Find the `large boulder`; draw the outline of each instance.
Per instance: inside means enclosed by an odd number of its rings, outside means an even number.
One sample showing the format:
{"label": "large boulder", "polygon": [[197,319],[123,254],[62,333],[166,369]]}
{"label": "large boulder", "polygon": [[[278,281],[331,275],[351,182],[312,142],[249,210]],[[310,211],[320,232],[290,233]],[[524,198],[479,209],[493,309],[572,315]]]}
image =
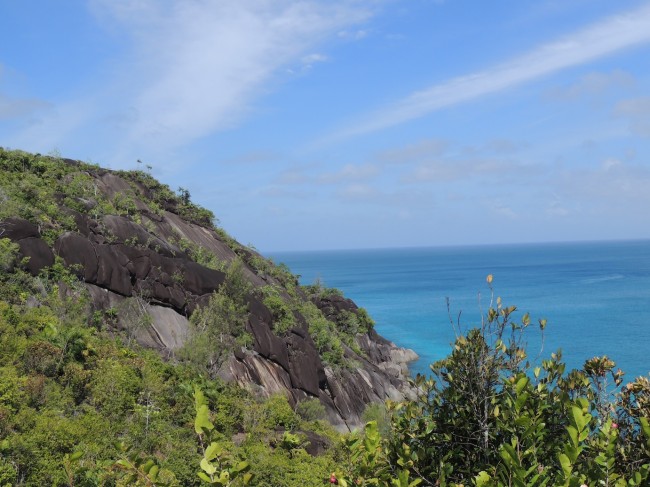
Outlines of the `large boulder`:
{"label": "large boulder", "polygon": [[0,238],[8,238],[19,244],[19,250],[21,257],[26,258],[25,268],[33,275],[37,275],[44,268],[53,265],[54,261],[54,256],[48,244],[40,238],[40,232],[38,226],[19,218],[9,218],[0,223]]}

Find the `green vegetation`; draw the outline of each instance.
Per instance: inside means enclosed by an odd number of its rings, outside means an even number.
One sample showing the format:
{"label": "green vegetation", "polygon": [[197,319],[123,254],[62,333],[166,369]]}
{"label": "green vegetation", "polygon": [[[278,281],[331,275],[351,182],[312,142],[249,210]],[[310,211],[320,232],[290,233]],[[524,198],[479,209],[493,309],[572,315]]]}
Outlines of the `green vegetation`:
{"label": "green vegetation", "polygon": [[171,242],[174,243],[195,262],[205,267],[217,270],[225,270],[225,261],[219,261],[215,255],[204,247],[201,246],[183,237],[179,237]]}
{"label": "green vegetation", "polygon": [[[418,485],[497,487],[508,486],[644,486],[650,484],[650,382],[643,376],[619,389],[623,373],[614,369],[615,363],[606,357],[596,357],[586,362],[584,369],[566,374],[559,352],[535,367],[529,362],[525,351],[524,332],[531,322],[527,314],[517,323],[513,318],[516,307],[505,307],[498,298],[495,307],[490,306],[481,326],[458,336],[450,356],[432,365],[432,377],[415,377],[418,394],[416,400],[389,404],[390,424],[382,435],[374,421],[368,424],[363,434],[347,440],[349,459],[347,466],[336,474],[340,485],[388,485],[404,487]],[[543,330],[547,323],[540,319],[539,325]]]}
{"label": "green vegetation", "polygon": [[[105,215],[121,215],[141,224],[143,215],[160,215],[166,210],[173,212],[190,222],[216,230],[217,220],[212,212],[193,203],[187,193],[176,194],[166,185],[162,184],[146,172],[140,170],[112,172],[130,183],[130,188],[125,191],[117,191],[110,197],[102,190],[99,178],[111,172],[92,164],[69,160],[56,156],[46,156],[15,150],[11,151],[0,147],[0,220],[10,217],[20,217],[38,225],[46,241],[51,244],[63,231],[77,231],[74,212],[84,214],[96,220]],[[201,247],[190,251],[190,256],[214,263]],[[137,206],[136,201],[140,202],[145,208]]]}
{"label": "green vegetation", "polygon": [[[38,225],[45,240],[51,245],[64,231],[78,231],[78,214],[97,221],[109,243],[119,241],[104,225],[101,218],[106,215],[120,215],[138,224],[149,233],[147,238],[135,235],[124,239],[124,245],[148,247],[158,252],[160,243],[153,218],[162,214],[164,210],[173,212],[187,220],[209,228],[234,251],[238,258],[235,266],[241,274],[245,265],[268,283],[263,301],[274,317],[273,329],[276,334],[283,335],[302,322],[297,316],[303,316],[325,362],[332,366],[354,366],[344,360],[344,345],[361,354],[356,341],[357,334],[368,332],[373,323],[363,308],[354,312],[342,311],[327,319],[309,299],[336,294],[340,291],[315,286],[299,287],[298,280],[283,263],[279,265],[238,243],[215,225],[216,220],[212,213],[194,204],[187,189],[180,187],[177,194],[144,171],[107,171],[94,165],[0,148],[0,198],[4,203],[0,208],[0,220],[14,216],[22,217]],[[234,348],[250,346],[250,337],[244,330],[248,313],[246,297],[236,296],[221,288],[210,301],[192,317],[192,332],[185,356],[196,362],[204,359],[207,369],[214,369]],[[231,273],[232,264],[219,258],[209,250],[175,232],[167,243],[184,253],[193,261],[205,267]],[[138,329],[148,325],[142,298],[130,300],[117,312],[131,324],[129,341],[134,339]],[[112,193],[105,188],[104,179],[119,175],[128,186],[125,190]],[[170,276],[175,283],[182,286],[184,277],[180,272]]]}
{"label": "green vegetation", "polygon": [[[124,310],[111,310],[88,317],[88,300],[82,287],[74,288],[75,276],[58,265],[34,279],[19,268],[14,247],[1,239],[3,261],[15,266],[14,271],[0,273],[0,486],[65,486],[125,485],[159,486],[238,485],[251,475],[247,485],[320,485],[338,461],[337,433],[318,419],[317,407],[305,406],[298,415],[283,395],[259,400],[245,390],[201,375],[201,369],[188,362],[166,362],[154,351],[142,349],[126,337],[115,336],[103,321]],[[304,452],[301,431],[312,431],[330,438],[333,446],[317,459]],[[217,295],[239,304],[248,291],[234,265],[227,281]],[[71,295],[66,298],[57,282],[65,282]],[[203,426],[200,434],[192,425],[198,421]],[[20,284],[20,292],[15,292],[15,284]],[[250,466],[242,466],[246,458]],[[210,478],[208,483],[200,473]]]}
{"label": "green vegetation", "polygon": [[211,297],[207,305],[199,308],[192,314],[190,322],[190,334],[184,346],[178,353],[179,358],[187,360],[200,370],[209,373],[214,374],[227,357],[237,348],[249,348],[252,344],[252,336],[245,330],[248,319],[248,295],[251,291],[251,285],[244,279],[241,260],[234,260],[228,268],[225,281]]}
{"label": "green vegetation", "polygon": [[[326,413],[322,403],[311,397],[292,407],[284,394],[261,399],[249,390],[217,380],[215,372],[230,354],[253,345],[247,326],[251,300],[262,301],[273,317],[273,331],[280,336],[298,326],[307,327],[324,362],[336,372],[355,365],[345,358],[347,347],[360,354],[357,338],[375,326],[367,313],[344,299],[340,291],[317,284],[301,287],[289,270],[240,245],[215,225],[213,214],[191,203],[189,191],[180,187],[178,195],[143,171],[110,172],[91,165],[0,148],[0,487],[19,486],[320,486],[324,483],[346,486],[439,486],[516,487],[650,486],[650,381],[643,377],[623,385],[623,374],[608,357],[594,357],[580,370],[566,371],[559,352],[536,364],[527,358],[525,336],[532,319],[494,298],[478,327],[464,330],[459,326],[450,356],[431,365],[431,376],[413,378],[414,399],[370,406],[363,417],[369,422],[363,431],[341,436],[322,420]],[[110,309],[92,310],[85,286],[59,259],[35,277],[26,272],[17,244],[3,237],[3,219],[19,216],[36,224],[50,245],[63,232],[77,229],[79,214],[100,222],[103,215],[120,214],[145,228],[153,239],[156,229],[152,219],[167,210],[213,230],[239,257],[226,264],[204,248],[181,237],[170,243],[201,265],[225,271],[224,284],[190,316],[190,334],[184,348],[164,360],[158,353],[138,347],[135,339],[138,329],[150,325],[146,297],[137,293]],[[112,196],[98,188],[103,176],[119,174],[130,188]],[[307,453],[308,436],[321,439],[325,450],[315,457]],[[269,285],[254,289],[246,276],[250,269]],[[123,243],[134,246],[151,244],[131,237]],[[185,276],[179,272],[169,278],[180,286]],[[116,332],[117,321],[127,324],[128,332]]]}
{"label": "green vegetation", "polygon": [[7,151],[0,147],[0,220],[16,216],[24,218],[40,226],[45,239],[51,244],[62,231],[77,229],[72,215],[62,211],[56,202],[61,199],[71,205],[71,209],[82,208],[87,201],[87,197],[92,193],[91,178],[83,173],[87,166],[66,164],[56,157],[33,155],[19,151]]}
{"label": "green vegetation", "polygon": [[290,329],[296,325],[295,318],[291,309],[285,301],[275,289],[271,287],[269,291],[263,300],[264,305],[268,308],[271,313],[273,320],[274,332],[278,335],[284,335]]}

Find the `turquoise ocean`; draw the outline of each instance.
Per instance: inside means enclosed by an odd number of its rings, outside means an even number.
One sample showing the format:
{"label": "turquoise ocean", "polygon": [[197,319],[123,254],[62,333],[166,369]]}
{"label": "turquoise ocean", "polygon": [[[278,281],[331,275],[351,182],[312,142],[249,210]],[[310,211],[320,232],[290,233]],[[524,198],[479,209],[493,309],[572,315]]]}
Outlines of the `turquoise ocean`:
{"label": "turquoise ocean", "polygon": [[[529,312],[532,320],[527,337],[529,357],[544,359],[560,348],[568,368],[580,368],[585,360],[597,355],[607,355],[626,373],[626,380],[650,373],[650,241],[617,241],[613,242],[562,243],[329,251],[281,252],[267,253],[276,263],[285,263],[300,279],[302,284],[312,284],[318,278],[325,286],[339,288],[360,306],[366,308],[375,321],[377,332],[399,345],[415,350],[421,358],[410,366],[413,373],[429,373],[429,364],[448,355],[455,336],[447,306],[449,297],[452,320],[467,329],[480,324],[481,310],[489,306],[490,292],[485,276],[493,274],[494,297],[500,296],[505,305],[516,305],[519,320],[524,312]],[[537,318],[546,318],[548,324],[542,341]]]}

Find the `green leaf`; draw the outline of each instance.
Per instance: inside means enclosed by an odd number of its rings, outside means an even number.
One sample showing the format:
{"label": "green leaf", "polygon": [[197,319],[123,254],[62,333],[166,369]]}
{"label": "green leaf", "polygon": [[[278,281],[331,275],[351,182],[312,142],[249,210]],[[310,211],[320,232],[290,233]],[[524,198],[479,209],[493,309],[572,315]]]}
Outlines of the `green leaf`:
{"label": "green leaf", "polygon": [[210,477],[204,473],[202,472],[200,472],[197,474],[199,478],[200,478],[206,482],[208,483],[212,483],[212,481]]}
{"label": "green leaf", "polygon": [[378,429],[376,421],[371,421],[366,424],[365,432],[364,445],[366,451],[371,452],[375,451],[379,445],[381,438]]}
{"label": "green leaf", "polygon": [[195,387],[193,397],[194,395],[195,403],[195,409],[198,410],[200,406],[205,405],[207,405],[207,402],[203,393],[201,389],[197,387]]}
{"label": "green leaf", "polygon": [[574,447],[578,447],[579,446],[578,433],[577,429],[573,426],[568,426],[567,429],[569,436]]}
{"label": "green leaf", "polygon": [[207,405],[203,404],[198,407],[195,420],[195,432],[198,434],[202,434],[205,430],[210,431],[215,428],[213,424],[209,418],[209,410]]}
{"label": "green leaf", "polygon": [[157,475],[159,471],[159,466],[154,464],[148,472],[148,476],[149,476],[151,480],[155,481],[157,477]]}
{"label": "green leaf", "polygon": [[79,459],[83,456],[83,452],[82,451],[78,451],[69,456],[69,460],[72,461],[78,460]]}
{"label": "green leaf", "polygon": [[517,394],[519,395],[527,385],[529,381],[528,377],[522,377],[517,381],[515,389]]}
{"label": "green leaf", "polygon": [[644,417],[640,417],[639,420],[641,424],[642,430],[647,440],[650,442],[650,424],[648,418]]}
{"label": "green leaf", "polygon": [[569,477],[571,473],[572,469],[572,465],[570,460],[567,455],[563,454],[560,454],[559,457],[560,464],[563,471],[565,477]]}
{"label": "green leaf", "polygon": [[575,406],[571,406],[570,414],[574,424],[577,430],[581,432],[584,429],[591,419],[591,415],[587,413],[583,413],[582,407]]}
{"label": "green leaf", "polygon": [[492,479],[488,473],[484,471],[480,471],[478,475],[476,475],[474,479],[476,486],[477,487],[485,487],[489,486],[492,480]]}
{"label": "green leaf", "polygon": [[142,466],[142,470],[146,473],[148,474],[150,470],[155,464],[156,463],[152,460],[150,459],[145,462],[146,463]]}
{"label": "green leaf", "polygon": [[210,461],[219,456],[223,453],[223,451],[222,446],[215,442],[212,442],[206,449],[204,455],[205,458],[209,461]]}
{"label": "green leaf", "polygon": [[213,475],[216,473],[217,469],[216,467],[209,463],[209,461],[205,458],[203,458],[200,463],[200,466],[204,472],[205,471],[208,475]]}
{"label": "green leaf", "polygon": [[502,444],[502,452],[501,456],[507,461],[507,457],[503,455],[503,451],[507,452],[507,456],[511,458],[510,463],[516,467],[522,467],[516,451],[514,447],[507,443]]}

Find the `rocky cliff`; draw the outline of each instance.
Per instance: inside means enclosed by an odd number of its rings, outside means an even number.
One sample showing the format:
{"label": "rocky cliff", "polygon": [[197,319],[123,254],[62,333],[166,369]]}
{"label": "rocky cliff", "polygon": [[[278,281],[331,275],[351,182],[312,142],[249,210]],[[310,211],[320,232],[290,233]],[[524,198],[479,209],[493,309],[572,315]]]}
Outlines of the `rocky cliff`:
{"label": "rocky cliff", "polygon": [[228,345],[210,335],[223,354],[205,366],[211,372],[265,396],[277,393],[286,394],[293,406],[309,398],[318,398],[325,407],[329,421],[341,429],[358,427],[367,404],[388,399],[399,400],[409,393],[406,364],[417,357],[412,351],[402,349],[377,335],[364,311],[338,293],[313,286],[298,286],[297,278],[251,249],[240,245],[214,224],[210,212],[193,204],[184,189],[178,195],[143,171],[115,172],[75,161],[0,149],[0,167],[4,173],[0,181],[0,238],[8,238],[19,245],[25,268],[34,275],[58,262],[73,270],[90,296],[89,316],[101,318],[100,326],[128,336],[176,361],[188,356],[187,343],[200,327],[191,319],[194,312],[210,306],[212,296],[224,292],[234,268],[245,285],[240,309],[244,310],[243,330],[235,332],[225,324],[220,337],[226,336]]}

